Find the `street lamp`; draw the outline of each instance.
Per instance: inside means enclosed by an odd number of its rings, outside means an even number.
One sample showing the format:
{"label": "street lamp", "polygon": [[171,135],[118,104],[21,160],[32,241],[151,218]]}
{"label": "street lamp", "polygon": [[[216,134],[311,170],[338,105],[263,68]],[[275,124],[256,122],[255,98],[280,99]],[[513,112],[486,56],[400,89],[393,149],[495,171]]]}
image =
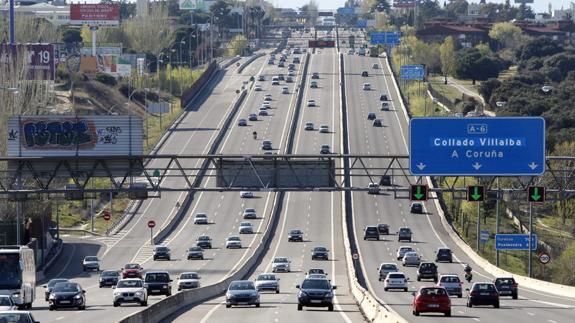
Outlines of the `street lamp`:
{"label": "street lamp", "polygon": [[181,97],[183,92],[182,79],[182,67],[183,63],[182,58],[182,45],[186,43],[183,39],[179,43],[180,50],[179,53],[179,75],[180,91],[180,95]]}

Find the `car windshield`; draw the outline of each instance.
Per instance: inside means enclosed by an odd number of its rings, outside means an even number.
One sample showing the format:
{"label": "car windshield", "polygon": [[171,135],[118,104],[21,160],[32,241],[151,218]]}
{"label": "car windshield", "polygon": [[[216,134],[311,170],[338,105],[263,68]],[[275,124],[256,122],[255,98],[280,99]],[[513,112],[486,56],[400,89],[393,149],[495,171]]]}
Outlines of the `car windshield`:
{"label": "car windshield", "polygon": [[438,254],[442,255],[447,254],[451,253],[450,252],[450,250],[448,249],[439,249],[438,252]]}
{"label": "car windshield", "polygon": [[446,295],[446,291],[442,288],[423,288],[420,290],[420,294],[423,295],[435,296],[440,295]]}
{"label": "car windshield", "polygon": [[473,290],[476,291],[496,291],[496,289],[494,285],[492,284],[476,284],[473,286]]}
{"label": "car windshield", "polygon": [[385,264],[381,266],[381,269],[384,270],[393,270],[397,268],[396,265],[392,264]]}
{"label": "car windshield", "polygon": [[207,240],[211,239],[207,236],[201,236],[197,239],[201,241]]}
{"label": "car windshield", "polygon": [[303,232],[300,230],[292,230],[291,229],[290,234],[300,234]]}
{"label": "car windshield", "polygon": [[72,283],[68,283],[62,282],[64,283],[59,283],[54,286],[53,291],[54,292],[77,292],[81,291],[81,289],[78,284]]}
{"label": "car windshield", "polygon": [[366,230],[368,232],[376,232],[378,231],[376,227],[367,227]]}
{"label": "car windshield", "polygon": [[2,312],[4,313],[0,313],[0,322],[5,323],[33,323],[33,321],[30,315],[31,314],[19,312]]}
{"label": "car windshield", "polygon": [[406,253],[411,251],[414,250],[410,247],[402,247],[401,249],[400,247],[400,252]]}
{"label": "car windshield", "polygon": [[148,282],[169,282],[170,279],[168,274],[164,273],[147,273],[145,277],[145,281]]}
{"label": "car windshield", "polygon": [[202,248],[200,247],[193,247],[189,248],[189,251],[202,251]]}
{"label": "car windshield", "polygon": [[239,225],[242,226],[247,226],[251,227],[253,225],[249,222],[243,222]]}
{"label": "car windshield", "polygon": [[413,252],[408,252],[404,255],[407,257],[417,257],[418,255],[417,253]]}
{"label": "car windshield", "polygon": [[406,228],[401,228],[400,231],[400,233],[403,233],[401,234],[406,233],[404,234],[410,233],[410,229]]}
{"label": "car windshield", "polygon": [[324,247],[315,247],[314,250],[316,252],[325,252],[326,250],[326,248]]}
{"label": "car windshield", "polygon": [[310,269],[308,272],[308,274],[324,274],[324,270],[322,269]]}
{"label": "car windshield", "polygon": [[[246,210],[245,208],[245,213],[255,213],[255,209],[251,208],[247,208]],[[271,141],[264,141],[264,143],[271,143]]]}
{"label": "car windshield", "polygon": [[275,276],[274,275],[270,275],[267,274],[263,275],[259,275],[257,279],[258,280],[260,281],[265,280],[265,281],[270,280],[276,280]]}
{"label": "car windshield", "polygon": [[85,257],[85,261],[94,262],[98,261],[98,258],[96,257]]}
{"label": "car windshield", "polygon": [[139,269],[139,265],[137,264],[128,264],[124,267],[127,269]]}
{"label": "car windshield", "polygon": [[69,280],[65,279],[53,279],[49,281],[48,286],[48,287],[52,287],[58,283],[66,282]]}
{"label": "car windshield", "polygon": [[13,304],[10,297],[6,296],[0,296],[0,306],[12,306]]}
{"label": "car windshield", "polygon": [[454,276],[449,276],[447,277],[443,277],[441,278],[441,282],[448,283],[459,283],[460,281],[458,277]]}
{"label": "car windshield", "polygon": [[198,279],[198,274],[196,273],[185,273],[187,274],[182,274],[180,275],[180,279]]}
{"label": "car windshield", "polygon": [[240,238],[236,236],[232,236],[234,237],[230,237],[229,236],[228,241],[240,241]]}
{"label": "car windshield", "polygon": [[232,282],[229,287],[229,290],[254,290],[255,288],[253,282],[249,281],[234,281],[236,282]]}
{"label": "car windshield", "polygon": [[396,274],[390,273],[389,275],[388,273],[388,278],[404,278],[406,277],[402,274]]}
{"label": "car windshield", "polygon": [[117,288],[138,288],[143,286],[143,282],[140,280],[122,280],[117,284]]}
{"label": "car windshield", "polygon": [[[206,214],[197,214],[196,217],[199,218],[203,218],[207,217]],[[242,118],[241,120],[243,120]]]}
{"label": "car windshield", "polygon": [[331,287],[329,281],[324,279],[307,279],[309,280],[304,280],[304,281],[301,287],[303,289],[330,289]]}
{"label": "car windshield", "polygon": [[514,279],[512,278],[500,278],[496,279],[496,281],[497,284],[505,285],[509,285],[514,283]]}
{"label": "car windshield", "polygon": [[157,246],[156,251],[161,252],[165,252],[169,249],[166,247],[158,247]]}
{"label": "car windshield", "polygon": [[431,263],[422,263],[420,267],[420,268],[424,269],[428,269],[435,268],[435,264]]}
{"label": "car windshield", "polygon": [[119,276],[118,272],[114,271],[105,271],[100,275],[105,276],[114,277]]}
{"label": "car windshield", "polygon": [[274,263],[284,263],[288,262],[287,258],[275,258],[274,261]]}

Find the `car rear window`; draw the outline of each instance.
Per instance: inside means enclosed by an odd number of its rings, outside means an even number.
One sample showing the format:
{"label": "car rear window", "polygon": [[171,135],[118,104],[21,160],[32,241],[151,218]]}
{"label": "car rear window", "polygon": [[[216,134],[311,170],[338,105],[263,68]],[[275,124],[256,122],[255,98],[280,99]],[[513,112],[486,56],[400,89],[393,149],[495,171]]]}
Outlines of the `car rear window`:
{"label": "car rear window", "polygon": [[474,291],[496,291],[496,289],[494,285],[492,284],[475,284],[473,288]]}
{"label": "car rear window", "polygon": [[420,292],[421,295],[427,295],[431,296],[440,295],[446,295],[446,291],[442,288],[422,288]]}
{"label": "car rear window", "polygon": [[406,277],[402,274],[395,274],[392,273],[388,274],[388,277],[391,278],[404,278]]}
{"label": "car rear window", "polygon": [[441,282],[448,283],[459,283],[460,281],[458,277],[452,276],[448,276],[450,277],[443,277],[441,278]]}
{"label": "car rear window", "polygon": [[378,231],[379,230],[375,227],[367,227],[366,230],[366,232],[371,233],[377,233]]}
{"label": "car rear window", "polygon": [[497,280],[496,278],[496,283],[499,284],[505,285],[509,284],[513,284],[514,283],[514,279],[510,278],[498,278]]}
{"label": "car rear window", "polygon": [[388,270],[397,268],[396,267],[396,266],[392,264],[385,264],[387,265],[382,265],[381,269],[384,270]]}

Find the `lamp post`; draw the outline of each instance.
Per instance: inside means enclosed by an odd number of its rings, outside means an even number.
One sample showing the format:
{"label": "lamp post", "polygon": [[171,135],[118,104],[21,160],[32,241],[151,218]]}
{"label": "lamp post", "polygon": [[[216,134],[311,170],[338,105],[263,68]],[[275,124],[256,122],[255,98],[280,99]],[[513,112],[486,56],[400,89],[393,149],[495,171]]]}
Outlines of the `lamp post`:
{"label": "lamp post", "polygon": [[182,69],[183,62],[182,59],[182,45],[186,43],[183,39],[179,43],[180,50],[179,53],[179,75],[180,91],[180,95],[181,97],[183,92],[183,88]]}
{"label": "lamp post", "polygon": [[172,48],[170,50],[169,60],[170,70],[169,76],[170,88],[170,95],[172,95],[172,58],[173,52],[174,54],[176,50]]}
{"label": "lamp post", "polygon": [[149,111],[148,113],[147,102],[147,94],[149,90],[149,88],[144,88],[144,103],[146,120],[146,147],[149,147],[149,130],[148,117]]}

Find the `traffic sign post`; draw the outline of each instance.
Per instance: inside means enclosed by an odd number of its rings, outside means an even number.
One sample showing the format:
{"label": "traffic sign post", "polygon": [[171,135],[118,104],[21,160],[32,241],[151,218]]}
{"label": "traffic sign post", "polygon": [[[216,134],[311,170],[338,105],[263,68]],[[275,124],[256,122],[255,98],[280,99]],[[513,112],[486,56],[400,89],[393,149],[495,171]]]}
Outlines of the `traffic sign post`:
{"label": "traffic sign post", "polygon": [[147,224],[147,225],[150,229],[150,244],[153,245],[153,228],[154,228],[156,224],[154,220],[149,220]]}
{"label": "traffic sign post", "polygon": [[470,202],[483,202],[485,199],[485,187],[481,185],[474,185],[472,186],[468,186],[467,189],[467,201]]}
{"label": "traffic sign post", "polygon": [[544,203],[546,199],[546,188],[541,186],[529,186],[527,192],[528,198],[528,202],[531,203]]}
{"label": "traffic sign post", "polygon": [[103,215],[102,216],[103,218],[106,222],[106,233],[108,236],[109,228],[109,220],[111,219],[111,215],[110,214],[108,211],[103,211]]}
{"label": "traffic sign post", "polygon": [[551,258],[549,254],[545,252],[540,252],[538,256],[540,262],[544,265],[545,265],[550,262]]}
{"label": "traffic sign post", "polygon": [[410,193],[409,198],[410,196],[410,201],[427,201],[428,197],[428,186],[426,185],[411,185],[410,188]]}
{"label": "traffic sign post", "polygon": [[545,171],[545,122],[543,118],[537,117],[500,117],[496,118],[411,118],[409,130],[410,150],[410,170],[412,175],[421,176],[535,176],[542,175]]}

